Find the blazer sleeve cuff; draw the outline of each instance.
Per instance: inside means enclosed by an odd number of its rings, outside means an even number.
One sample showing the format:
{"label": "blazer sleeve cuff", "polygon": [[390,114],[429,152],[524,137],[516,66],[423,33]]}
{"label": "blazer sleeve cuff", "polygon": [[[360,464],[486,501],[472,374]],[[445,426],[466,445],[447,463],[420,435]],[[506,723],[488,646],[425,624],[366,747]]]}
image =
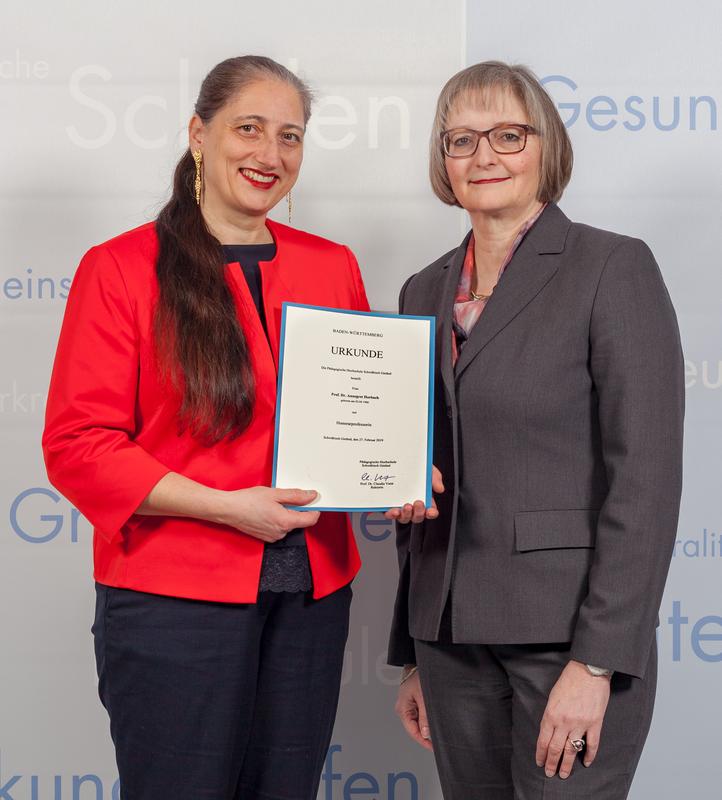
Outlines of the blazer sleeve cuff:
{"label": "blazer sleeve cuff", "polygon": [[[399,666],[416,663],[414,638],[409,634],[409,612],[408,603],[410,576],[409,571],[408,551],[405,546],[399,548],[400,572],[389,641],[387,661],[390,665]],[[399,526],[403,534],[410,528],[410,526]]]}
{"label": "blazer sleeve cuff", "polygon": [[124,452],[114,454],[111,465],[106,464],[98,468],[91,487],[86,470],[78,470],[78,475],[67,474],[73,470],[58,473],[56,481],[52,470],[48,470],[51,481],[78,509],[88,520],[99,535],[110,542],[123,532],[127,533],[142,521],[143,516],[134,514],[159,480],[172,471],[139,446],[131,444]]}
{"label": "blazer sleeve cuff", "polygon": [[389,644],[388,656],[387,661],[389,665],[402,667],[408,664],[416,664],[415,646],[413,638],[407,635],[407,637],[393,636]]}
{"label": "blazer sleeve cuff", "polygon": [[171,470],[139,447],[134,460],[135,475],[132,484],[121,487],[112,507],[95,509],[88,514],[88,518],[100,534],[110,542],[120,532],[128,532],[139,525],[143,519],[143,515],[134,514],[156,484]]}
{"label": "blazer sleeve cuff", "polygon": [[650,657],[654,636],[645,641],[638,640],[632,645],[627,644],[619,637],[612,641],[605,642],[598,638],[594,640],[582,634],[575,635],[570,650],[570,659],[583,663],[588,664],[626,674],[641,679],[645,677]]}

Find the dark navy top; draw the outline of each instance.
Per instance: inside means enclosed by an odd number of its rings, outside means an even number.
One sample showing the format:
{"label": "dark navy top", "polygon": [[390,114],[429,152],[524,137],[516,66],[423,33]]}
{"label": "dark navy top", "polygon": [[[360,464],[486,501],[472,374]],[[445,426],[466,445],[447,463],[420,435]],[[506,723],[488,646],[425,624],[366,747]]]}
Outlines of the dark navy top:
{"label": "dark navy top", "polygon": [[[265,545],[263,563],[261,573],[260,590],[281,591],[306,591],[312,588],[312,582],[303,529],[295,529],[280,541]],[[262,291],[262,278],[259,263],[270,261],[276,256],[276,243],[262,244],[222,245],[226,264],[239,263],[243,273],[267,338],[268,334]]]}

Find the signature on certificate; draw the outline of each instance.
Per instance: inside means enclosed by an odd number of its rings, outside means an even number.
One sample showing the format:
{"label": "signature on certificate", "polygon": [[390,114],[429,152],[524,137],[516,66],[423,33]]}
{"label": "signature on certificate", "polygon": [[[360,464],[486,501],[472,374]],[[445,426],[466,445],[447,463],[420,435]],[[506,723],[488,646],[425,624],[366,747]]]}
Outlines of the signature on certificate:
{"label": "signature on certificate", "polygon": [[377,473],[371,474],[373,473],[364,472],[361,476],[361,481],[367,483],[369,482],[375,484],[391,484],[396,477],[395,475]]}

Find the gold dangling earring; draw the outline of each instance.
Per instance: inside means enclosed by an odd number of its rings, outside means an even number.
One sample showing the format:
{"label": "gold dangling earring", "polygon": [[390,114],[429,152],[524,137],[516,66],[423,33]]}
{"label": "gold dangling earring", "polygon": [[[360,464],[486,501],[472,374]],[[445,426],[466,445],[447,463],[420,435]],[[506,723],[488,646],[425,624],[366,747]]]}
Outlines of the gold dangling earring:
{"label": "gold dangling earring", "polygon": [[195,163],[195,170],[196,168],[194,185],[196,204],[200,205],[202,181],[201,176],[202,154],[200,150],[192,151],[192,155]]}
{"label": "gold dangling earring", "polygon": [[291,223],[292,211],[292,201],[291,192],[289,191],[287,195],[288,217],[288,221],[289,225]]}

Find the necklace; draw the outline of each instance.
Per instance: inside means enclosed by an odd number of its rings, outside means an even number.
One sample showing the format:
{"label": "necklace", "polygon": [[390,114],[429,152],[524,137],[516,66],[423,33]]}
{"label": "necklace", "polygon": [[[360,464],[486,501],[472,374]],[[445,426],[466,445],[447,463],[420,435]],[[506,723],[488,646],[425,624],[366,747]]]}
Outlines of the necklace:
{"label": "necklace", "polygon": [[473,300],[488,300],[493,292],[493,288],[489,294],[479,294],[475,293],[472,289],[468,289]]}

